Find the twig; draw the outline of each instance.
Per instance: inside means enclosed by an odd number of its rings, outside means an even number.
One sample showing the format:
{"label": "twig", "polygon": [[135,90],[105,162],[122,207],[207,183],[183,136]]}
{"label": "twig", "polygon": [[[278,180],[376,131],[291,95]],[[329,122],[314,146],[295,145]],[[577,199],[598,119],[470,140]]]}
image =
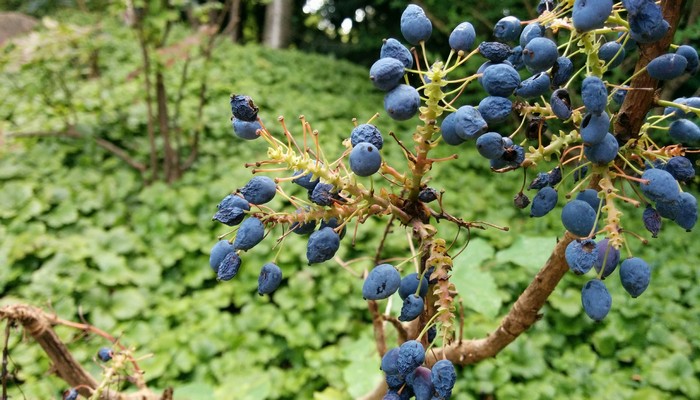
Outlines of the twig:
{"label": "twig", "polygon": [[372,316],[372,321],[375,341],[378,353],[380,357],[383,357],[386,352],[386,346],[383,322],[382,320],[383,318],[379,311],[377,302],[373,300],[367,300],[369,310]]}

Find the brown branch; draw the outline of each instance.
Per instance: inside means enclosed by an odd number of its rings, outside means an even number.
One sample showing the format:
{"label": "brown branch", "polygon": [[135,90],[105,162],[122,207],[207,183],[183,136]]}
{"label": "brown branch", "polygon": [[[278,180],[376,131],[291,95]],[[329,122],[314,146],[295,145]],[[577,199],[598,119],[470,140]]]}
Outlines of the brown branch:
{"label": "brown branch", "polygon": [[663,10],[664,19],[669,23],[671,27],[665,36],[657,42],[645,44],[639,44],[639,58],[635,67],[635,77],[632,81],[630,86],[635,89],[648,88],[653,90],[629,90],[615,122],[614,130],[619,142],[625,143],[630,139],[639,137],[639,132],[648,111],[652,108],[659,81],[650,77],[646,71],[636,74],[647,66],[649,62],[658,56],[666,53],[676,31],[680,17],[683,0],[664,0],[661,5]]}
{"label": "brown branch", "polygon": [[4,345],[2,355],[2,369],[1,373],[2,387],[2,395],[1,400],[8,400],[7,393],[7,379],[8,371],[9,345],[9,340],[10,332],[12,325],[12,321],[7,321],[6,325],[5,334]]}
{"label": "brown branch", "polygon": [[162,138],[165,153],[164,168],[164,173],[166,181],[170,183],[178,179],[179,171],[179,159],[172,146],[170,139],[170,132],[166,90],[163,73],[158,65],[156,75],[156,91],[157,113],[159,124],[159,130]]}
{"label": "brown branch", "polygon": [[383,357],[386,352],[386,347],[385,334],[383,324],[383,319],[382,315],[379,311],[377,301],[371,300],[367,300],[368,307],[372,316],[372,321],[375,341],[378,353],[380,357]]}
{"label": "brown branch", "polygon": [[383,315],[384,320],[392,324],[396,330],[398,335],[398,340],[399,344],[400,344],[408,340],[408,333],[402,322],[397,319],[397,318],[392,316]]}
{"label": "brown branch", "polygon": [[150,63],[150,56],[143,26],[143,22],[140,18],[136,23],[138,37],[143,60],[143,65],[145,92],[147,111],[147,131],[149,140],[150,156],[151,181],[156,181],[158,176],[158,167],[157,150],[155,141],[154,122],[155,119],[153,110],[151,93],[152,87],[150,79],[151,64]]}
{"label": "brown branch", "polygon": [[[54,318],[38,308],[23,304],[15,304],[0,308],[0,320],[7,319],[9,324],[13,321],[19,322],[38,344],[42,347],[53,363],[53,369],[59,377],[72,387],[77,387],[80,394],[87,399],[98,386],[98,382],[80,365],[54,331],[51,324]],[[167,399],[170,391],[166,390],[162,397],[145,388],[141,388],[138,392],[128,394],[111,391],[103,392],[100,398],[104,400],[150,400]]]}

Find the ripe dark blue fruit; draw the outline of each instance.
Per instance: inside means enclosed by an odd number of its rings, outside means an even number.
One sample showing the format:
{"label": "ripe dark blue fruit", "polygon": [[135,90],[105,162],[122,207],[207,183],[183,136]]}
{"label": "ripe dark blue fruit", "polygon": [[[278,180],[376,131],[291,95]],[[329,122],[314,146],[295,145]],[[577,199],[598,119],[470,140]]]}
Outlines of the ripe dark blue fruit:
{"label": "ripe dark blue fruit", "polygon": [[212,219],[230,226],[235,226],[242,222],[245,216],[245,211],[249,211],[250,207],[248,201],[237,195],[227,195],[217,206],[218,211],[215,214]]}
{"label": "ripe dark blue fruit", "polygon": [[262,240],[264,236],[264,224],[256,217],[249,217],[242,222],[236,234],[236,237],[233,243],[234,249],[247,251],[252,248]]}
{"label": "ripe dark blue fruit", "polygon": [[221,263],[226,256],[228,254],[235,251],[233,245],[227,240],[219,240],[213,247],[210,254],[209,262],[210,266],[214,272],[217,272]]}
{"label": "ripe dark blue fruit", "polygon": [[[596,250],[598,255],[597,260],[594,266],[596,271],[600,275],[600,279],[604,279],[612,273],[617,267],[620,257],[620,251],[614,247],[610,243],[609,239],[606,238],[598,242],[596,246]],[[600,274],[601,270],[603,270],[602,274]]]}
{"label": "ripe dark blue fruit", "polygon": [[537,174],[537,175],[530,184],[527,189],[530,190],[532,189],[539,190],[549,185],[549,174],[545,172],[541,172]]}
{"label": "ripe dark blue fruit", "polygon": [[679,182],[690,182],[695,176],[695,171],[693,163],[688,158],[681,156],[674,156],[668,160],[664,168],[668,172]]}
{"label": "ripe dark blue fruit", "polygon": [[318,205],[325,206],[330,206],[336,198],[334,191],[334,186],[331,184],[321,182],[316,185],[313,190],[309,192],[309,199],[314,203]]}
{"label": "ripe dark blue fruit", "polygon": [[558,196],[556,190],[549,186],[546,186],[538,191],[532,202],[530,216],[533,217],[541,217],[545,215],[551,211],[556,205]]}
{"label": "ripe dark blue fruit", "polygon": [[604,82],[599,78],[595,76],[589,76],[584,79],[582,83],[581,97],[586,108],[589,113],[601,113],[606,110],[607,100],[608,93]]}
{"label": "ripe dark blue fruit", "polygon": [[622,105],[627,94],[628,90],[625,89],[629,87],[626,85],[621,85],[623,86],[619,88],[615,88],[613,92],[612,97],[613,101],[619,105]]}
{"label": "ripe dark blue fruit", "polygon": [[558,52],[556,43],[550,39],[543,37],[536,37],[529,41],[523,49],[523,60],[527,68],[533,73],[542,72],[547,70],[555,64],[558,58]]}
{"label": "ripe dark blue fruit", "polygon": [[506,16],[498,21],[494,27],[493,32],[494,36],[500,41],[505,42],[509,42],[518,40],[522,30],[521,25],[519,19],[513,16]]}
{"label": "ripe dark blue fruit", "polygon": [[399,348],[395,347],[387,351],[382,358],[381,363],[380,369],[387,375],[398,375],[398,362]]}
{"label": "ripe dark blue fruit", "polygon": [[244,121],[251,122],[257,120],[258,108],[253,101],[249,96],[231,94],[230,103],[232,111],[234,118]]}
{"label": "ripe dark blue fruit", "polygon": [[603,27],[605,22],[612,12],[613,4],[613,0],[575,0],[572,15],[572,21],[576,30],[580,32],[584,32]]}
{"label": "ripe dark blue fruit", "polygon": [[660,6],[652,0],[623,0],[623,4],[627,10],[631,38],[640,43],[649,43],[656,42],[664,36],[670,28],[669,23],[663,19],[663,14]]}
{"label": "ripe dark blue fruit", "polygon": [[391,264],[381,264],[374,267],[369,273],[363,284],[362,292],[363,294],[363,298],[367,300],[377,300],[387,298],[397,291],[400,285],[401,279],[400,273]]}
{"label": "ripe dark blue fruit", "polygon": [[608,69],[614,68],[621,64],[625,57],[625,50],[621,44],[612,40],[611,42],[607,42],[600,47],[598,53],[598,57],[602,60],[606,62]]}
{"label": "ripe dark blue fruit", "polygon": [[431,378],[431,370],[425,367],[419,366],[406,377],[406,382],[412,387],[416,400],[431,400],[433,397],[434,387]]}
{"label": "ripe dark blue fruit", "polygon": [[[412,273],[407,275],[401,279],[400,286],[398,290],[400,296],[402,300],[406,298],[411,294],[415,294],[418,290],[419,283],[419,279],[420,275],[417,273]],[[419,296],[424,297],[427,293],[429,284],[426,271],[426,274],[423,278],[422,282],[420,286]]]}
{"label": "ripe dark blue fruit", "polygon": [[698,53],[694,47],[687,45],[680,45],[676,50],[676,54],[680,55],[686,58],[687,62],[687,66],[685,71],[691,74],[695,74],[698,70],[700,64],[699,59]]}
{"label": "ripe dark blue fruit", "polygon": [[553,112],[559,119],[563,121],[568,119],[571,117],[572,113],[570,98],[568,91],[566,88],[555,89],[550,98],[550,104]]}
{"label": "ripe dark blue fruit", "polygon": [[590,145],[594,145],[602,142],[605,138],[609,131],[610,125],[610,118],[606,112],[599,113],[587,113],[582,120],[580,128],[580,134],[583,142]]}
{"label": "ripe dark blue fruit", "polygon": [[554,10],[555,6],[555,1],[553,0],[540,0],[537,7],[537,11],[538,15],[542,15],[546,12],[551,12]]}
{"label": "ripe dark blue fruit", "polygon": [[456,372],[453,364],[448,360],[445,359],[437,361],[432,367],[431,372],[431,380],[434,386],[435,392],[442,398],[446,399],[450,398],[452,391],[456,381]]}
{"label": "ripe dark blue fruit", "polygon": [[411,321],[418,317],[423,311],[424,305],[423,298],[415,294],[411,294],[404,299],[400,314],[401,315],[397,318],[401,321]]}
{"label": "ripe dark blue fruit", "polygon": [[603,203],[602,199],[598,197],[598,192],[594,189],[586,189],[580,192],[576,196],[576,200],[580,200],[585,202],[589,204],[596,212],[601,207],[601,203]]}
{"label": "ripe dark blue fruit", "polygon": [[463,140],[475,139],[483,133],[485,132],[488,126],[486,122],[481,115],[478,110],[471,106],[461,106],[454,114],[454,125],[455,133]]}
{"label": "ripe dark blue fruit", "polygon": [[418,195],[418,200],[425,203],[428,203],[438,199],[438,193],[435,189],[430,187],[422,188]]}
{"label": "ripe dark blue fruit", "polygon": [[584,147],[584,153],[587,159],[593,163],[603,165],[607,164],[615,159],[619,149],[619,145],[616,138],[610,133],[606,133],[604,139],[599,143]]}
{"label": "ripe dark blue fruit", "polygon": [[402,44],[397,40],[393,38],[389,38],[384,41],[380,51],[380,58],[390,57],[401,61],[405,68],[413,68],[413,58],[409,50]]}
{"label": "ripe dark blue fruit", "polygon": [[519,45],[523,48],[527,47],[526,46],[532,39],[543,36],[545,31],[543,26],[537,22],[533,22],[525,26],[522,31],[519,40]]}
{"label": "ripe dark blue fruit", "polygon": [[525,67],[523,60],[522,47],[518,45],[511,49],[511,54],[506,60],[506,62],[509,62],[516,70],[520,70]]}
{"label": "ripe dark blue fruit", "polygon": [[304,171],[295,171],[293,176],[299,176],[291,181],[292,182],[307,189],[312,191],[319,182],[319,178],[313,179],[313,173],[310,172],[304,173]]}
{"label": "ripe dark blue fruit", "polygon": [[634,299],[644,292],[650,283],[651,270],[648,264],[640,258],[636,257],[632,257],[624,260],[620,266],[620,280],[623,287]]}
{"label": "ripe dark blue fruit", "polygon": [[363,142],[353,147],[349,157],[350,168],[356,175],[364,177],[372,175],[378,171],[381,165],[382,160],[378,149],[370,143],[366,142]]}
{"label": "ripe dark blue fruit", "polygon": [[561,217],[564,227],[573,234],[579,237],[587,237],[594,229],[596,222],[596,211],[587,202],[580,200],[572,200],[563,207]]}
{"label": "ripe dark blue fruit", "polygon": [[244,198],[249,202],[257,205],[266,203],[272,200],[276,193],[276,184],[272,179],[266,176],[254,176],[240,191]]}
{"label": "ripe dark blue fruit", "polygon": [[490,66],[484,70],[481,82],[483,87],[489,95],[505,97],[511,95],[521,82],[520,76],[516,70],[508,64],[503,63]]}
{"label": "ripe dark blue fruit", "polygon": [[433,343],[437,335],[437,330],[436,325],[432,325],[428,330],[427,333],[428,343]]}
{"label": "ripe dark blue fruit", "polygon": [[401,84],[387,93],[384,98],[384,108],[392,119],[400,121],[407,120],[414,116],[417,112],[420,105],[420,96],[417,90],[411,86],[405,84]]}
{"label": "ripe dark blue fruit", "polygon": [[662,223],[660,214],[650,205],[647,205],[643,213],[642,219],[646,229],[651,233],[652,233],[652,237],[656,238],[661,228]]}
{"label": "ripe dark blue fruit", "polygon": [[325,219],[321,220],[320,226],[319,229],[322,229],[326,227],[329,227],[335,230],[338,234],[340,239],[342,240],[345,235],[346,231],[346,227],[344,225],[342,228],[338,233],[336,228],[338,228],[341,224],[336,217],[332,217],[327,220]]}
{"label": "ripe dark blue fruit", "polygon": [[479,53],[490,61],[495,63],[499,63],[505,60],[510,56],[511,52],[511,48],[506,44],[498,42],[482,42],[479,46]]}
{"label": "ripe dark blue fruit", "polygon": [[371,81],[375,87],[383,91],[388,91],[394,89],[401,81],[404,75],[404,65],[401,61],[391,57],[386,57],[378,60],[372,65],[369,72]]}
{"label": "ripe dark blue fruit", "polygon": [[[295,233],[299,235],[304,235],[312,233],[314,231],[317,222],[315,220],[311,220],[306,222],[295,222],[290,225],[290,230]],[[294,213],[299,214],[309,211],[306,209],[298,208]]]}
{"label": "ripe dark blue fruit", "polygon": [[283,277],[281,269],[276,264],[272,263],[265,263],[261,269],[258,279],[258,291],[259,295],[269,294],[275,291],[279,286],[281,282]]}
{"label": "ripe dark blue fruit", "polygon": [[659,168],[652,168],[647,170],[642,174],[641,179],[650,181],[647,183],[640,183],[640,188],[646,197],[654,202],[675,200],[677,198],[680,192],[677,182],[672,175],[668,172]]}
{"label": "ripe dark blue fruit", "polygon": [[476,146],[479,154],[488,159],[497,159],[501,157],[505,151],[503,144],[502,137],[499,133],[495,132],[488,132],[477,138],[476,142]]}
{"label": "ripe dark blue fruit", "polygon": [[667,53],[659,56],[650,61],[647,67],[647,71],[652,78],[660,80],[670,80],[682,75],[685,71],[688,63],[686,58],[681,55],[673,53]]}
{"label": "ripe dark blue fruit", "polygon": [[402,13],[400,24],[400,29],[405,39],[410,43],[417,46],[420,42],[428,40],[432,32],[432,24],[421,7],[410,3]]}
{"label": "ripe dark blue fruit", "polygon": [[549,91],[550,85],[550,78],[548,74],[543,72],[540,72],[521,82],[517,89],[516,87],[515,94],[518,96],[526,98],[535,98],[543,95]]}
{"label": "ripe dark blue fruit", "polygon": [[566,84],[573,74],[574,70],[574,66],[572,61],[568,58],[564,56],[559,56],[552,68],[552,76],[551,81],[553,87],[558,87]]}
{"label": "ripe dark blue fruit", "polygon": [[409,340],[400,345],[399,349],[398,362],[397,360],[399,374],[405,376],[412,372],[424,362],[425,358],[425,350],[420,342],[413,340]]}
{"label": "ripe dark blue fruit", "polygon": [[113,357],[113,353],[111,349],[107,347],[103,347],[98,350],[97,356],[101,361],[105,362],[110,361]]}
{"label": "ripe dark blue fruit", "polygon": [[365,142],[371,143],[373,145],[379,150],[381,150],[383,146],[383,138],[379,129],[375,126],[371,124],[360,124],[352,130],[350,138],[352,146],[355,146],[360,143]]}
{"label": "ripe dark blue fruit", "polygon": [[451,48],[456,51],[462,51],[466,52],[471,50],[473,46],[474,42],[476,38],[476,34],[474,28],[472,24],[468,22],[462,22],[454,28],[449,37],[448,41]]}
{"label": "ripe dark blue fruit", "polygon": [[675,141],[685,144],[694,144],[700,142],[700,127],[690,120],[686,119],[679,119],[670,124],[668,134]]}
{"label": "ripe dark blue fruit", "polygon": [[569,243],[565,251],[565,258],[570,269],[573,272],[577,275],[581,275],[586,273],[592,269],[598,258],[596,243],[593,239],[585,239],[581,240],[577,239]]}
{"label": "ripe dark blue fruit", "polygon": [[226,255],[219,266],[217,273],[217,279],[221,281],[227,281],[232,279],[237,273],[241,265],[241,260],[236,252],[231,252]]}
{"label": "ripe dark blue fruit", "polygon": [[257,120],[251,122],[247,121],[243,121],[235,118],[232,118],[232,124],[233,130],[235,135],[243,139],[248,140],[253,140],[258,138],[257,130],[262,129],[262,127]]}
{"label": "ripe dark blue fruit", "polygon": [[583,308],[586,314],[592,319],[597,322],[600,322],[607,315],[611,308],[612,303],[612,299],[604,283],[598,279],[592,279],[584,285],[581,295]]}
{"label": "ripe dark blue fruit", "polygon": [[680,194],[678,210],[675,215],[674,222],[684,229],[690,231],[696,223],[698,219],[698,212],[697,199],[693,195],[688,192],[684,192]]}
{"label": "ripe dark blue fruit", "polygon": [[308,241],[306,254],[309,265],[323,262],[333,258],[333,257],[339,248],[340,242],[339,236],[331,227],[325,227],[311,234]]}
{"label": "ripe dark blue fruit", "polygon": [[[443,119],[440,128],[441,136],[446,143],[450,145],[455,146],[462,144],[467,139],[464,139],[457,134],[455,122],[456,120],[456,113],[451,113]],[[486,122],[483,123],[486,124]]]}

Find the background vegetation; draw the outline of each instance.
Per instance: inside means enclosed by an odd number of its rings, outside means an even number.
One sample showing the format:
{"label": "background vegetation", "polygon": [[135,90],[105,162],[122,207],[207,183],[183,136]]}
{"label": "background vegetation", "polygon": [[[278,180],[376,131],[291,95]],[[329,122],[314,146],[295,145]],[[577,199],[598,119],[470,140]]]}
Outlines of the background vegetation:
{"label": "background vegetation", "polygon": [[[406,2],[385,0],[372,3],[377,11],[373,24],[360,25],[345,39],[314,28],[314,18],[337,23],[362,2],[330,2],[313,14],[296,14],[308,28],[295,30],[294,50],[273,50],[254,43],[261,28],[255,17],[242,24],[247,33],[237,45],[228,40],[215,40],[209,60],[202,52],[209,40],[177,14],[156,13],[151,33],[170,25],[169,40],[147,42],[155,63],[152,74],[163,73],[174,136],[180,131],[182,156],[188,156],[196,132],[200,133],[197,161],[170,185],[131,166],[102,143],[107,140],[141,163],[148,163],[148,111],[143,89],[145,81],[137,29],[124,24],[114,9],[109,15],[78,12],[70,1],[45,8],[34,2],[6,5],[48,17],[35,34],[3,48],[0,94],[0,305],[26,301],[73,320],[83,319],[117,336],[140,355],[153,354],[140,363],[152,388],[174,387],[178,399],[353,399],[371,390],[382,377],[373,341],[369,314],[360,294],[362,281],[330,261],[310,268],[303,261],[304,240],[292,237],[279,260],[286,280],[272,298],[256,296],[257,271],[274,250],[270,239],[246,254],[240,274],[232,282],[218,283],[207,264],[208,251],[224,229],[210,220],[220,199],[251,177],[242,164],[263,157],[266,148],[261,141],[245,142],[231,135],[228,96],[232,91],[254,97],[269,128],[281,114],[294,132],[299,113],[311,121],[330,150],[350,134],[353,116],[363,121],[382,109],[382,96],[369,85],[366,66],[377,56],[382,37],[399,35],[396,17]],[[647,259],[653,267],[652,285],[640,299],[630,299],[620,286],[612,283],[613,309],[601,325],[584,317],[580,304],[581,277],[567,276],[552,296],[540,322],[495,359],[459,370],[455,399],[549,399],[564,396],[573,399],[663,399],[700,397],[700,270],[696,236],[669,224],[649,246],[636,245],[635,254]],[[456,259],[454,275],[465,309],[464,337],[478,337],[489,331],[542,265],[562,230],[556,213],[533,221],[510,204],[523,176],[518,174],[493,176],[484,160],[465,145],[458,160],[436,167],[434,185],[446,191],[445,204],[455,215],[509,226],[512,230],[475,232],[464,254]],[[11,398],[58,398],[66,385],[51,374],[48,361],[36,344],[14,329],[9,339]],[[76,356],[98,377],[97,349],[110,343],[66,328],[58,328]],[[346,237],[339,254],[344,260],[373,255],[380,225],[371,222],[358,229],[354,247]],[[439,41],[466,12],[461,6],[431,7],[436,1],[425,2],[439,24],[433,49],[443,51]],[[396,124],[383,115],[376,123],[383,132],[395,131],[400,138],[410,135],[412,123]],[[410,256],[402,229],[394,231],[388,250],[397,257]],[[503,11],[496,8],[478,18],[477,30],[485,36]],[[627,227],[643,234],[640,210],[626,209]],[[680,40],[698,37],[696,21],[679,33]],[[330,51],[354,63],[301,51]],[[678,90],[685,95],[697,89],[697,78]],[[263,3],[243,2],[251,16]],[[384,154],[396,161],[401,156],[394,145]],[[465,96],[465,102],[483,95],[476,89]],[[159,136],[156,146],[161,161],[165,147]],[[442,226],[446,239],[457,233],[448,226]],[[206,82],[205,102],[200,101],[202,82]],[[357,271],[370,267],[369,261],[357,264]],[[89,1],[88,10],[101,6]]]}

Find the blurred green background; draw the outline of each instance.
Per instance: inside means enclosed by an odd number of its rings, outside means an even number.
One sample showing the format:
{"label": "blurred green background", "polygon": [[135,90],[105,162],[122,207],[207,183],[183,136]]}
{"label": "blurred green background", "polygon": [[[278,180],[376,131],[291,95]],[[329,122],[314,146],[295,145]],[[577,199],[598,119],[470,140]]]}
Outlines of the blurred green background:
{"label": "blurred green background", "polygon": [[[283,114],[292,133],[301,134],[296,118],[302,113],[318,131],[327,155],[338,151],[352,128],[352,118],[364,121],[382,110],[382,96],[367,80],[367,68],[378,56],[382,37],[400,37],[398,19],[406,1],[195,1],[145,2],[0,0],[0,11],[20,11],[34,18],[34,30],[2,43],[0,62],[0,306],[24,301],[76,321],[82,318],[116,336],[139,355],[152,355],[140,362],[151,389],[174,387],[176,399],[348,399],[366,394],[382,379],[367,307],[360,294],[362,281],[332,262],[306,267],[304,237],[289,237],[278,259],[286,280],[271,298],[256,295],[258,270],[276,250],[272,236],[243,256],[243,268],[233,281],[218,283],[207,262],[209,251],[225,228],[211,221],[217,202],[252,176],[243,164],[265,158],[266,146],[261,140],[247,142],[232,136],[228,98],[232,92],[253,96],[270,131],[281,132],[275,118]],[[666,222],[658,239],[631,247],[653,267],[652,285],[638,300],[628,297],[615,274],[606,281],[613,297],[613,310],[601,324],[592,323],[580,309],[580,289],[587,278],[566,275],[543,310],[543,319],[494,359],[460,369],[454,399],[643,399],[700,398],[700,255],[696,235]],[[471,146],[438,149],[444,157],[458,151],[460,159],[434,167],[432,186],[445,190],[445,208],[467,220],[482,220],[511,227],[509,233],[493,230],[474,232],[468,248],[455,261],[454,280],[466,309],[465,338],[480,337],[493,329],[545,260],[562,229],[556,212],[535,221],[511,205],[523,179],[520,173],[494,175]],[[430,59],[445,57],[450,29],[464,19],[474,23],[481,40],[488,40],[494,22],[510,12],[523,20],[536,17],[535,3],[516,1],[443,2],[421,1],[436,26],[429,45]],[[50,373],[49,361],[34,342],[15,329],[10,338],[9,393],[12,398],[57,399],[67,385]],[[369,267],[384,221],[370,221],[344,239],[339,255],[347,260],[365,257],[351,266],[358,272]],[[99,379],[96,350],[110,344],[99,337],[84,338],[73,329],[56,328],[79,360]],[[698,3],[688,1],[676,42],[698,45]],[[686,76],[663,87],[664,99],[697,94],[698,78]],[[388,142],[389,130],[408,142],[416,119],[399,124],[382,115],[376,122]],[[404,229],[395,229],[384,254],[404,258],[410,256]],[[624,227],[647,236],[641,223],[641,209],[625,207]],[[636,55],[606,77],[612,81],[630,75]],[[382,155],[397,166],[403,162],[398,146],[391,142]],[[460,101],[475,104],[484,94],[477,88],[468,90]],[[439,235],[451,241],[457,230],[442,222]],[[273,7],[288,7],[284,19],[268,15]],[[152,164],[148,130],[153,131],[156,163]],[[291,205],[277,198],[272,206],[289,212]],[[471,74],[482,61],[476,59],[467,66]],[[286,191],[300,195],[302,191],[287,184]],[[390,348],[397,338],[388,326]],[[278,42],[270,31],[286,32]],[[697,178],[689,189],[697,193]]]}

